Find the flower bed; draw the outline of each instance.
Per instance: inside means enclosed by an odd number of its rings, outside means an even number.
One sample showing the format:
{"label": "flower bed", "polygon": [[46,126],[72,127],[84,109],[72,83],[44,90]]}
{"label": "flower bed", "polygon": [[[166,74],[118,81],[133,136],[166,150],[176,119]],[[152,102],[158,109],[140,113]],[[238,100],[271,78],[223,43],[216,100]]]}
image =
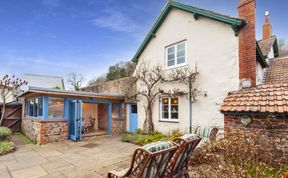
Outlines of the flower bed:
{"label": "flower bed", "polygon": [[181,136],[181,134],[178,130],[171,133],[172,134],[166,135],[165,135],[160,132],[149,133],[145,133],[143,130],[139,129],[134,133],[132,133],[126,134],[122,136],[122,140],[123,142],[127,142],[139,145],[145,145],[154,142],[162,140],[172,140],[176,138],[177,137]]}
{"label": "flower bed", "polygon": [[12,132],[9,128],[4,127],[0,127],[0,155],[3,155],[11,152],[15,150],[16,148],[14,143],[8,140],[9,136],[11,136]]}
{"label": "flower bed", "polygon": [[267,139],[265,132],[252,134],[250,133],[246,133],[241,130],[235,130],[225,134],[225,139],[221,139],[213,143],[209,143],[201,147],[196,149],[191,158],[190,170],[193,177],[208,177],[212,178],[223,177],[254,177],[256,178],[282,177],[287,170],[288,172],[288,160],[275,145],[275,141]]}

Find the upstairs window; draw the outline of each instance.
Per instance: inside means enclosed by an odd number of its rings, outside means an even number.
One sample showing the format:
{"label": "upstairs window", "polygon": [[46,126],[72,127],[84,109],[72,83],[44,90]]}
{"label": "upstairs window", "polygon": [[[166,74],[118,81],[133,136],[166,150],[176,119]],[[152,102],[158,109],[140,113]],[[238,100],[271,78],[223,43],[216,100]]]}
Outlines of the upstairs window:
{"label": "upstairs window", "polygon": [[167,68],[169,68],[184,65],[186,64],[186,42],[184,41],[170,46],[166,48],[166,64]]}

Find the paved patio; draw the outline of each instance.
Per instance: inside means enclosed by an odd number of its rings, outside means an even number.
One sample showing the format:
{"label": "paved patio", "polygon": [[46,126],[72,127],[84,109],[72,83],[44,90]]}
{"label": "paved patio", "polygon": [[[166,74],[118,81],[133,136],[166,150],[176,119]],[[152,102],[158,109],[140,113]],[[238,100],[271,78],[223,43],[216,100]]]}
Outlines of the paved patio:
{"label": "paved patio", "polygon": [[0,157],[0,178],[35,178],[39,177],[48,178],[59,178],[72,177],[90,178],[107,177],[107,172],[111,170],[126,168],[129,166],[133,152],[137,146],[127,143],[120,142],[120,137],[114,137],[106,136],[104,137],[93,138],[80,142],[73,142],[69,141],[62,143],[56,143],[44,145],[19,145],[16,152]]}

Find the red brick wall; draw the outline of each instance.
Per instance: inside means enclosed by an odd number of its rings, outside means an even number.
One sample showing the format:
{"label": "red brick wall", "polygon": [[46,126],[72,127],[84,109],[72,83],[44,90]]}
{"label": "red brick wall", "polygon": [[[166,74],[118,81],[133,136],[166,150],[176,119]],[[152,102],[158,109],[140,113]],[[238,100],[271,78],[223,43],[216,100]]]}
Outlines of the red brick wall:
{"label": "red brick wall", "polygon": [[288,115],[276,115],[278,116],[266,114],[248,115],[252,120],[250,124],[246,126],[241,123],[241,119],[244,115],[245,114],[235,115],[229,114],[225,114],[224,118],[225,132],[226,132],[231,129],[241,129],[248,132],[253,133],[255,133],[259,131],[264,131],[265,135],[266,136],[270,139],[274,141],[275,141],[275,147],[280,150],[282,150],[282,155],[288,157]]}
{"label": "red brick wall", "polygon": [[243,79],[250,79],[252,82],[252,86],[256,86],[256,53],[255,20],[255,13],[256,5],[255,0],[240,0],[238,7],[239,16],[247,21],[247,25],[239,32],[239,73],[240,80]]}

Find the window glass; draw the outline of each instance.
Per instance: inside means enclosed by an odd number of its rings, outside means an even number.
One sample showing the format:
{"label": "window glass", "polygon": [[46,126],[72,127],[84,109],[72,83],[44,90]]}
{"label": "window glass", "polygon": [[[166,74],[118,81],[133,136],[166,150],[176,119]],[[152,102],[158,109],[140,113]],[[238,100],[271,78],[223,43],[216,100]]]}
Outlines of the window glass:
{"label": "window glass", "polygon": [[137,114],[137,104],[131,104],[131,113],[136,114]]}
{"label": "window glass", "polygon": [[43,116],[43,98],[38,98],[38,116]]}
{"label": "window glass", "polygon": [[64,98],[57,98],[49,97],[48,100],[48,118],[64,118]]}
{"label": "window glass", "polygon": [[37,117],[38,109],[38,98],[35,98],[34,101],[33,106],[34,104],[34,108],[33,115],[35,117]]}
{"label": "window glass", "polygon": [[184,64],[186,61],[186,56],[185,47],[186,43],[185,42],[181,42],[181,43],[176,44],[167,48],[167,58],[166,56],[167,62],[167,66],[169,67],[176,66],[182,64]]}
{"label": "window glass", "polygon": [[29,116],[33,116],[34,114],[34,99],[30,100],[29,101]]}
{"label": "window glass", "polygon": [[178,119],[178,98],[172,98],[171,101],[171,119]]}
{"label": "window glass", "polygon": [[169,98],[163,98],[162,101],[162,118],[165,119],[169,119]]}
{"label": "window glass", "polygon": [[178,110],[179,112],[178,105],[178,98],[170,98],[166,97],[168,98],[162,98],[161,101],[161,119],[168,120],[173,120],[178,119]]}

